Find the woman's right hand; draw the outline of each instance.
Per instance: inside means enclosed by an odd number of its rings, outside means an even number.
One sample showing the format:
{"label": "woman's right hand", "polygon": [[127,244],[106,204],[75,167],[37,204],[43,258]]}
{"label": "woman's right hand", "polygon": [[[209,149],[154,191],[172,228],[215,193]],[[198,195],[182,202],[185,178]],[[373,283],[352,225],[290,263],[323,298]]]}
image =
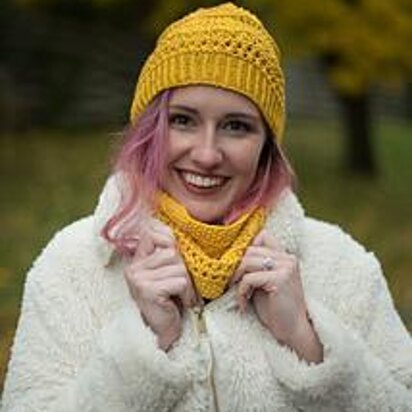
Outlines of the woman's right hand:
{"label": "woman's right hand", "polygon": [[192,306],[195,300],[195,295],[185,265],[176,248],[173,236],[166,226],[151,231],[144,238],[144,244],[134,256],[130,264],[125,270],[125,275],[132,297],[136,302],[146,323],[158,337],[158,343],[163,350],[167,350],[180,335],[182,323],[182,309]]}

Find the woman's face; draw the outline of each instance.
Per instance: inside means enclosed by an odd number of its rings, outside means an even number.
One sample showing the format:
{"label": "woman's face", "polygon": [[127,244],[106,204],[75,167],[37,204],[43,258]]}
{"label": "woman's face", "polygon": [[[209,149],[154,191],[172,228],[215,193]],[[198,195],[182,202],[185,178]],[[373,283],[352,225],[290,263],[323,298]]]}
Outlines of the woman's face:
{"label": "woman's face", "polygon": [[173,93],[169,105],[169,135],[167,151],[166,171],[163,180],[163,189],[185,206],[191,216],[206,223],[220,223],[222,219],[239,200],[243,197],[253,181],[257,171],[260,156],[265,140],[264,122],[256,106],[247,98],[237,93],[223,89],[209,86],[190,86],[176,89]]}

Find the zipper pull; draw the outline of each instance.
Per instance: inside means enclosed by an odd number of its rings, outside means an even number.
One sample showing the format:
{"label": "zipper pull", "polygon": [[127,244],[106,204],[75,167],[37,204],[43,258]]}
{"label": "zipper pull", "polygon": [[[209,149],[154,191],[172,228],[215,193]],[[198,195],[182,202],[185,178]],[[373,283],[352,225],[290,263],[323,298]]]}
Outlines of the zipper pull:
{"label": "zipper pull", "polygon": [[196,329],[199,335],[205,334],[207,333],[207,329],[205,319],[203,315],[203,307],[194,307],[193,310],[195,317],[195,321]]}

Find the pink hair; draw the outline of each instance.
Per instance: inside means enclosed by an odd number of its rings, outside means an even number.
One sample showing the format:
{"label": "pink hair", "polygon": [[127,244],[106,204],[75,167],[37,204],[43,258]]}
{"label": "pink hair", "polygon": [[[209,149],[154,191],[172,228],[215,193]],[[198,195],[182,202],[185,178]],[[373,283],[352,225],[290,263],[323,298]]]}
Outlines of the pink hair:
{"label": "pink hair", "polygon": [[[133,253],[138,244],[144,218],[147,212],[156,208],[156,193],[161,188],[162,174],[165,168],[166,158],[166,152],[164,148],[168,131],[168,104],[173,90],[168,90],[159,94],[141,115],[136,123],[127,129],[124,134],[125,141],[121,147],[114,164],[115,175],[121,178],[120,188],[121,194],[120,203],[116,211],[103,228],[102,235],[108,242],[112,243],[118,252],[123,255]],[[267,209],[271,208],[285,188],[293,186],[294,174],[286,158],[276,143],[270,129],[266,127],[267,135],[259,163],[258,171],[253,183],[244,197],[225,217],[224,222],[228,223],[233,221],[246,211],[261,206]]]}
{"label": "pink hair", "polygon": [[116,250],[122,254],[128,254],[136,248],[139,237],[139,229],[146,210],[152,209],[155,204],[155,197],[161,182],[165,161],[165,154],[164,145],[167,134],[168,120],[168,107],[171,91],[164,91],[151,102],[135,124],[130,126],[124,133],[124,142],[120,149],[114,164],[114,171],[117,178],[121,179],[120,185],[121,197],[117,210],[104,226],[102,232],[103,237],[115,246]]}

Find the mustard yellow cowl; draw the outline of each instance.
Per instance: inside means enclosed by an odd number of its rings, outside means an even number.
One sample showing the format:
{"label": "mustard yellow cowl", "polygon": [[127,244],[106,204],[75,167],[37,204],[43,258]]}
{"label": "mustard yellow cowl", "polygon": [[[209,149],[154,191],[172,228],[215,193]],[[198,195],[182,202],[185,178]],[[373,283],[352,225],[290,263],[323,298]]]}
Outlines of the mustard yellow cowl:
{"label": "mustard yellow cowl", "polygon": [[191,217],[182,205],[163,192],[159,197],[159,205],[157,213],[157,217],[172,229],[176,238],[179,248],[197,291],[205,299],[216,299],[224,293],[230,279],[240,262],[248,246],[263,227],[265,220],[265,213],[262,207],[243,215],[234,222],[228,225],[212,225],[203,223]]}

